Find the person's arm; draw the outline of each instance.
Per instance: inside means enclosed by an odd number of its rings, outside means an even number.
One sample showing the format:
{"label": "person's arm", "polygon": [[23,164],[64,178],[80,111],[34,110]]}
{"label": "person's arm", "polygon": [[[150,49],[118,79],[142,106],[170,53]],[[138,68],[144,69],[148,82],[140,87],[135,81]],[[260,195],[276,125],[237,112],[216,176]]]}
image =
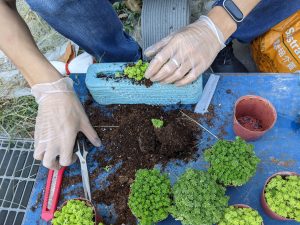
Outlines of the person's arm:
{"label": "person's arm", "polygon": [[[225,40],[226,40],[235,32],[237,28],[237,24],[236,23],[227,12],[224,8],[220,6],[215,6],[208,14],[208,16],[221,31],[223,34]],[[243,0],[233,0],[233,1],[243,13],[245,17],[250,13],[261,0],[251,0],[247,1]]]}
{"label": "person's arm", "polygon": [[69,78],[63,78],[55,68],[50,64],[37,47],[26,25],[17,12],[14,0],[0,0],[0,47],[19,69],[26,79],[32,88],[32,93],[39,105],[34,134],[35,144],[34,158],[38,160],[43,160],[43,165],[50,169],[59,169],[60,166],[69,166],[74,160],[73,150],[76,137],[79,131],[83,132],[92,143],[96,146],[100,146],[101,142],[96,132],[91,125],[79,100],[74,92],[73,85],[73,81]]}
{"label": "person's arm", "polygon": [[39,50],[36,45],[30,32],[27,26],[18,13],[16,7],[15,0],[0,0],[0,48],[13,62],[24,76],[28,82],[30,86],[40,83],[44,83],[53,82],[57,80],[62,78],[58,71],[51,65]]}
{"label": "person's arm", "polygon": [[[216,6],[209,12],[208,17],[202,16],[195,22],[173,34],[170,35],[154,45],[145,50],[145,55],[148,57],[154,57],[150,64],[145,76],[153,81],[156,81],[164,83],[174,83],[179,86],[188,84],[194,81],[210,66],[217,55],[225,46],[225,41],[236,31],[237,27],[236,23],[227,12],[226,10],[219,6]],[[260,1],[261,0],[234,0],[235,4],[238,6],[245,16],[249,14]]]}

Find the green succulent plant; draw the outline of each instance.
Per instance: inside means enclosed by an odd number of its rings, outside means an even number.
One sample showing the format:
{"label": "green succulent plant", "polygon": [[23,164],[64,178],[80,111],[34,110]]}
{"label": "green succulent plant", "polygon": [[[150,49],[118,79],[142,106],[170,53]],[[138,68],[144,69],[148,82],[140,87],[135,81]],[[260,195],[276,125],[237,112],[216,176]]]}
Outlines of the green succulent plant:
{"label": "green succulent plant", "polygon": [[220,183],[224,184],[226,186],[230,185],[235,186],[240,186],[248,182],[251,177],[255,174],[258,164],[260,160],[255,154],[253,145],[248,143],[240,138],[241,137],[236,137],[235,141],[220,140],[214,145],[210,149],[206,150],[204,155],[206,160],[210,163],[209,173]]}
{"label": "green succulent plant", "polygon": [[231,206],[227,208],[226,207],[224,215],[220,222],[219,221],[218,225],[261,225],[263,221],[262,217],[259,214],[256,210],[249,208],[240,208],[232,206]]}
{"label": "green succulent plant", "polygon": [[283,177],[279,175],[270,180],[266,187],[265,191],[265,195],[266,201],[271,210],[277,214],[283,217],[290,219],[294,219],[299,222],[300,222],[300,176],[289,176]]}
{"label": "green succulent plant", "polygon": [[225,188],[218,184],[209,173],[203,171],[199,171],[192,169],[188,169],[178,180],[175,184],[173,188],[174,200],[174,205],[171,209],[171,213],[176,219],[181,221],[185,225],[211,225],[216,223],[220,220],[223,215],[225,209],[228,205],[229,197],[225,195]]}
{"label": "green succulent plant", "polygon": [[152,224],[163,220],[167,218],[169,214],[169,210],[172,202],[171,199],[171,186],[170,181],[166,174],[161,174],[159,170],[155,169],[151,170],[142,169],[137,171],[135,178],[135,180],[131,186],[128,204],[132,212],[140,221],[140,225],[152,225]]}
{"label": "green succulent plant", "polygon": [[124,70],[124,75],[131,79],[134,79],[136,81],[140,81],[144,79],[144,75],[149,65],[149,63],[145,62],[144,64],[142,60],[139,60],[136,64],[132,66],[132,65],[127,66]]}
{"label": "green succulent plant", "polygon": [[151,121],[154,127],[158,129],[163,127],[164,125],[164,121],[159,119],[151,119]]}
{"label": "green succulent plant", "polygon": [[92,207],[87,206],[85,202],[80,200],[69,200],[65,206],[60,210],[62,211],[56,211],[54,215],[54,219],[52,220],[52,224],[55,225],[67,225],[65,224],[72,225],[84,225],[82,224],[89,225],[94,225],[95,223],[93,219],[94,219],[94,211]]}

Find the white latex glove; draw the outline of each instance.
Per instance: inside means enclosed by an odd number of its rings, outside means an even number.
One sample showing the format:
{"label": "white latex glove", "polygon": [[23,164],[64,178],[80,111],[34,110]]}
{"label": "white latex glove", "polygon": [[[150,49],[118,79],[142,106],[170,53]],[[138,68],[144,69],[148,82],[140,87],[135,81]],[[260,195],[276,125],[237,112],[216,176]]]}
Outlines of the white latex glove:
{"label": "white latex glove", "polygon": [[[101,142],[97,134],[91,125],[79,100],[73,90],[73,81],[69,78],[63,78],[53,83],[41,84],[34,85],[32,88],[32,93],[35,97],[37,103],[39,104],[34,136],[35,140],[35,147],[34,158],[38,160],[43,160],[43,165],[50,169],[59,169],[60,166],[69,166],[74,160],[73,150],[76,137],[79,131],[83,132],[94,146],[100,146]],[[57,159],[59,155],[59,162]]]}
{"label": "white latex glove", "polygon": [[221,32],[214,24],[209,17],[201,16],[199,20],[170,35],[154,45],[145,50],[145,54],[147,57],[151,57],[155,56],[151,62],[148,69],[145,74],[145,77],[154,81],[158,81],[164,83],[174,83],[179,86],[185,85],[194,81],[210,66],[219,52],[225,47],[223,34]]}

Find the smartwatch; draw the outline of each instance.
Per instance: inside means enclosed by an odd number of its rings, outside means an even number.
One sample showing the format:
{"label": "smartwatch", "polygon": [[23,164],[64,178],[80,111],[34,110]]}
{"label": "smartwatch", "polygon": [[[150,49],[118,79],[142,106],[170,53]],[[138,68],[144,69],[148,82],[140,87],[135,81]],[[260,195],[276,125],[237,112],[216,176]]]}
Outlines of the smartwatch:
{"label": "smartwatch", "polygon": [[235,21],[238,23],[242,22],[244,19],[245,18],[243,13],[237,6],[233,1],[234,0],[223,0],[223,7],[233,19]]}

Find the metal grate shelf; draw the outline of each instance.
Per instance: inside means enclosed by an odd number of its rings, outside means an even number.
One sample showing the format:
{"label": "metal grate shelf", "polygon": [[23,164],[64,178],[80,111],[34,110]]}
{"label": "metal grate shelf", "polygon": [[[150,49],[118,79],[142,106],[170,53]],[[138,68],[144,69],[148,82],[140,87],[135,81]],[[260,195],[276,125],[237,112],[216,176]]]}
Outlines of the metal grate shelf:
{"label": "metal grate shelf", "polygon": [[26,211],[27,206],[35,180],[39,167],[39,162],[33,159],[34,143],[32,139],[11,139],[0,137],[0,225],[21,225]]}

